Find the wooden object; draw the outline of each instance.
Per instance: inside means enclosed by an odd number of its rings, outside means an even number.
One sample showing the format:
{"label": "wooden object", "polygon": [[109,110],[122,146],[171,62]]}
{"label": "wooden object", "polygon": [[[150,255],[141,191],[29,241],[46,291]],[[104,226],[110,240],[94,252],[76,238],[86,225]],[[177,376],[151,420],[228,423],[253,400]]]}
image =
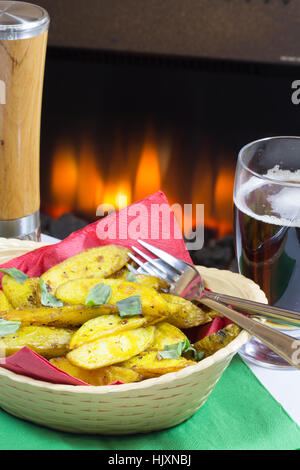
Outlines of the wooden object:
{"label": "wooden object", "polygon": [[5,85],[5,93],[6,97],[5,104],[0,105],[0,220],[11,220],[21,218],[32,214],[39,210],[40,202],[39,171],[40,143],[40,127],[44,69],[47,40],[47,32],[38,36],[27,39],[13,40],[0,40],[0,79]]}

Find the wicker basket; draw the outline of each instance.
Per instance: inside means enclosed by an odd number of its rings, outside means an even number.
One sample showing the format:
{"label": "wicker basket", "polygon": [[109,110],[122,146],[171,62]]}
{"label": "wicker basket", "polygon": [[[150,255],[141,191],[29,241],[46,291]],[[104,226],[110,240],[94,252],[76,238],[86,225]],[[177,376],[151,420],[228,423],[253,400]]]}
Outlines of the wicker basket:
{"label": "wicker basket", "polygon": [[[194,366],[156,378],[133,384],[97,387],[56,385],[28,378],[0,368],[0,406],[10,414],[38,424],[59,430],[76,433],[103,434],[107,435],[141,433],[164,429],[177,425],[191,417],[206,401],[224,371],[239,348],[249,340],[250,336],[246,331],[242,331],[239,336],[227,346]],[[229,272],[199,267],[208,287],[218,291],[266,303],[266,297],[256,284],[240,275]],[[32,242],[0,239],[0,263],[40,246]]]}

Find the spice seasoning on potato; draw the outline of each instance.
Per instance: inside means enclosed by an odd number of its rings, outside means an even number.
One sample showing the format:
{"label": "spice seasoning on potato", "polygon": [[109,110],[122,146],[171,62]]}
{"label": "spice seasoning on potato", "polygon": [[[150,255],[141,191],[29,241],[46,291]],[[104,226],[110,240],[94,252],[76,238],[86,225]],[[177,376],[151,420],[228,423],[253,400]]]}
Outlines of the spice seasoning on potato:
{"label": "spice seasoning on potato", "polygon": [[13,307],[9,301],[5,294],[1,289],[0,291],[0,312],[4,312],[12,309]]}
{"label": "spice seasoning on potato", "polygon": [[120,318],[120,316],[116,314],[110,315],[100,316],[94,319],[90,320],[85,323],[76,331],[71,340],[70,345],[70,349],[76,348],[86,343],[94,341],[108,335],[117,334],[122,331],[138,328],[142,326],[146,323],[146,319],[144,317],[140,316],[129,318]]}
{"label": "spice seasoning on potato", "polygon": [[11,310],[7,312],[0,312],[0,318],[9,321],[21,321],[23,326],[26,325],[44,325],[60,327],[77,327],[82,325],[89,320],[99,316],[117,313],[117,306],[107,305],[94,306],[90,307],[83,305],[68,305],[70,306],[56,307],[45,307],[21,309]]}
{"label": "spice seasoning on potato", "polygon": [[138,382],[142,379],[141,375],[134,371],[120,366],[109,366],[94,370],[88,370],[75,366],[65,357],[59,357],[50,359],[50,363],[60,369],[72,376],[94,386],[99,386],[108,385],[116,381],[120,381],[126,383]]}
{"label": "spice seasoning on potato", "polygon": [[65,357],[58,357],[56,358],[51,358],[49,362],[53,365],[62,370],[70,375],[91,385],[98,386],[105,385],[104,380],[105,371],[101,369],[98,371],[88,371],[79,367],[75,366]]}
{"label": "spice seasoning on potato", "polygon": [[161,295],[168,303],[170,312],[168,318],[167,316],[167,321],[177,327],[185,329],[207,323],[211,321],[209,314],[205,312],[200,308],[182,297],[177,296],[169,294],[162,293]]}
{"label": "spice seasoning on potato", "polygon": [[158,291],[166,291],[170,288],[170,284],[167,281],[157,277],[151,275],[141,274],[135,274],[136,282],[147,287],[151,287]]}
{"label": "spice seasoning on potato", "polygon": [[129,369],[119,365],[115,365],[117,366],[109,366],[104,368],[104,375],[103,379],[104,385],[108,385],[114,382],[119,381],[126,383],[130,383],[137,382],[141,381],[143,378],[139,373],[131,369]]}
{"label": "spice seasoning on potato", "polygon": [[164,349],[165,346],[175,344],[186,340],[187,338],[183,332],[178,328],[172,325],[167,322],[162,322],[157,324],[156,324],[154,336],[154,340],[151,348],[159,351]]}
{"label": "spice seasoning on potato", "polygon": [[54,266],[42,275],[41,277],[53,292],[61,284],[69,280],[88,277],[106,278],[122,268],[130,259],[128,255],[129,250],[125,247],[114,245],[108,245],[104,246],[88,249]]}
{"label": "spice seasoning on potato", "polygon": [[152,378],[169,373],[178,371],[186,367],[198,364],[195,362],[181,357],[178,359],[160,359],[157,351],[145,351],[126,361],[122,365],[127,368],[129,368],[137,372],[146,378]]}
{"label": "spice seasoning on potato", "polygon": [[17,332],[0,338],[2,346],[5,346],[5,355],[9,356],[15,353],[24,347],[27,347],[46,358],[65,355],[69,349],[69,344],[74,331],[70,329],[56,328],[44,326],[21,326]]}
{"label": "spice seasoning on potato", "polygon": [[117,335],[109,336],[99,339],[93,342],[84,344],[68,353],[67,357],[72,364],[85,369],[95,369],[122,362],[138,354],[146,349],[152,344],[154,335],[154,326],[149,326],[144,328],[138,328],[134,330],[126,331]]}
{"label": "spice seasoning on potato", "polygon": [[203,352],[205,357],[211,356],[213,354],[217,351],[228,345],[232,340],[238,336],[241,330],[236,324],[231,324],[220,330],[216,333],[210,334],[212,335],[207,336],[194,344],[194,346],[199,352]]}
{"label": "spice seasoning on potato", "polygon": [[2,288],[4,293],[8,299],[10,303],[14,308],[18,308],[35,307],[41,305],[39,279],[37,278],[27,278],[23,284],[20,283],[11,276],[5,273],[2,279]]}
{"label": "spice seasoning on potato", "polygon": [[127,266],[124,266],[123,268],[117,271],[108,278],[122,280],[126,280],[127,278],[130,273],[130,271]]}
{"label": "spice seasoning on potato", "polygon": [[[138,283],[112,279],[103,279],[100,282],[111,287],[112,292],[108,302],[110,304],[115,305],[118,301],[126,299],[132,296],[139,295],[141,296],[142,313],[147,319],[149,323],[153,323],[165,318],[169,315],[169,308],[168,304],[162,296],[153,288],[140,285]],[[66,304],[74,304],[85,303],[88,293],[92,287],[98,284],[100,280],[95,278],[89,279],[78,279],[70,281],[59,286],[55,293],[55,296]]]}

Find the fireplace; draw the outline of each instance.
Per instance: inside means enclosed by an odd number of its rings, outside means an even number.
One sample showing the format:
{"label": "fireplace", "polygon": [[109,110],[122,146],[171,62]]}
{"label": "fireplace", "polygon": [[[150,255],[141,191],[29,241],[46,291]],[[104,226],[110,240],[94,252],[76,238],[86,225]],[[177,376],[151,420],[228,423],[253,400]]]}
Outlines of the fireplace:
{"label": "fireplace", "polygon": [[[41,135],[41,209],[43,213],[57,219],[67,212],[87,222],[96,220],[96,208],[103,203],[118,206],[120,201],[134,202],[160,189],[165,192],[171,204],[204,204],[206,233],[213,239],[222,239],[233,232],[232,201],[235,166],[239,149],[248,142],[266,136],[299,134],[299,109],[291,101],[291,83],[299,77],[298,66],[291,60],[267,60],[267,52],[258,51],[259,60],[255,61],[239,52],[236,58],[208,57],[176,55],[172,50],[169,54],[119,50],[115,47],[101,49],[101,44],[92,46],[86,43],[79,47],[68,42],[68,34],[64,40],[61,33],[61,17],[56,19],[54,10],[52,16],[54,35],[50,38],[46,66]],[[283,58],[288,56],[283,47],[280,52]],[[231,2],[219,2],[225,9]],[[289,2],[282,2],[281,8],[290,6]],[[51,11],[50,5],[43,1],[43,5]],[[192,230],[194,222],[192,218],[189,223]]]}

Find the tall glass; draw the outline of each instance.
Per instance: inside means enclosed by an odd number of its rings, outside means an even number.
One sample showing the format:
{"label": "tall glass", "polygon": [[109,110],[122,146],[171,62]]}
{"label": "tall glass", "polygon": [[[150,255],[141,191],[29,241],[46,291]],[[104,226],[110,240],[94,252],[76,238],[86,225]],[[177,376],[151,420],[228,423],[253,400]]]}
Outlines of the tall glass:
{"label": "tall glass", "polygon": [[39,171],[40,165],[40,126],[44,70],[49,22],[49,17],[46,11],[39,6],[24,2],[8,1],[0,1],[0,237],[38,240],[40,235],[40,179]]}
{"label": "tall glass", "polygon": [[[247,145],[240,151],[237,164],[234,194],[236,253],[240,273],[255,281],[265,293],[271,305],[300,312],[300,137],[272,137],[253,142]],[[245,345],[240,352],[243,358],[267,367],[282,368],[290,368],[290,365],[278,356],[257,339],[253,338],[250,342]],[[280,326],[281,330],[296,338],[300,338],[300,329]],[[268,324],[278,329],[278,324],[270,323]]]}

